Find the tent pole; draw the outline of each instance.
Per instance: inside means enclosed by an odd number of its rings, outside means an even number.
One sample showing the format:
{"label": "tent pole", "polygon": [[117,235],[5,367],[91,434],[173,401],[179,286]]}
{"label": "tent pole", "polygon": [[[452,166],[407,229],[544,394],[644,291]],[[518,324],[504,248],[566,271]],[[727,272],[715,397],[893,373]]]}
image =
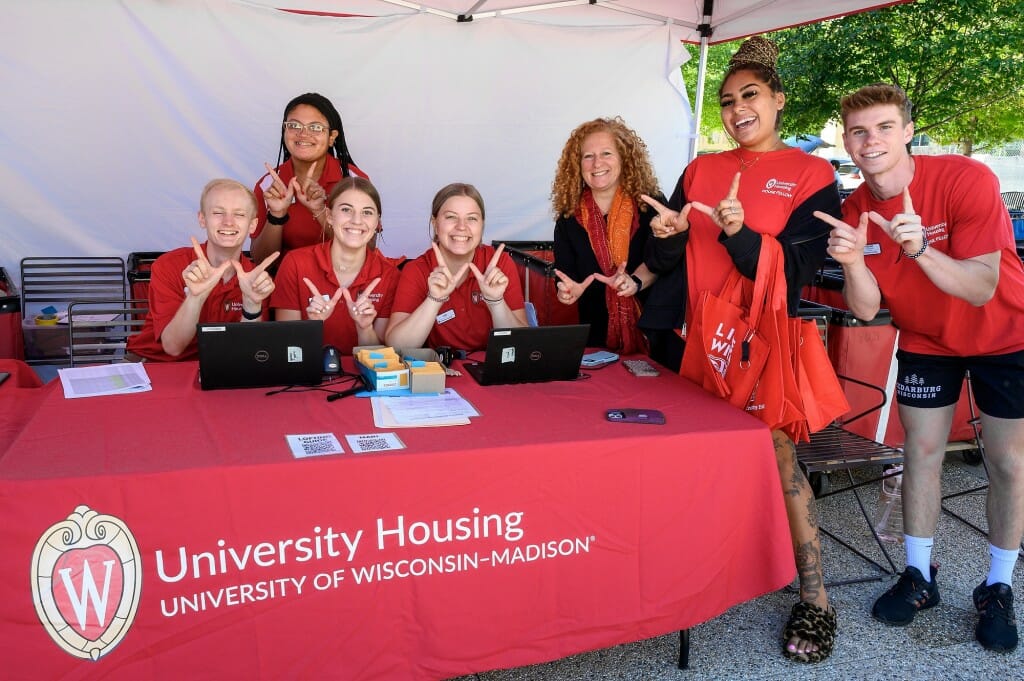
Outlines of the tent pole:
{"label": "tent pole", "polygon": [[699,51],[698,73],[696,87],[696,98],[688,158],[690,162],[697,156],[700,126],[702,115],[707,66],[707,61],[709,42],[712,32],[711,22],[714,6],[714,0],[704,0],[702,23],[696,27],[701,37]]}
{"label": "tent pole", "polygon": [[688,160],[691,161],[695,158],[698,148],[700,125],[702,115],[707,65],[707,61],[708,41],[707,37],[702,37],[699,50],[699,56],[698,73],[696,87],[696,101],[694,110],[693,129],[690,144],[689,156]]}

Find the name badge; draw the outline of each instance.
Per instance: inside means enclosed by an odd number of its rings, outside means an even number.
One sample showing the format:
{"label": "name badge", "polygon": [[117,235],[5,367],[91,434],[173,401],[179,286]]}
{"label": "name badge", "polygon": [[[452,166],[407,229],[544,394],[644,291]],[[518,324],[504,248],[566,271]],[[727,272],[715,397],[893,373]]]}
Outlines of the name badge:
{"label": "name badge", "polygon": [[436,316],[436,323],[440,325],[445,323],[455,318],[455,311],[452,309],[450,309]]}
{"label": "name badge", "polygon": [[880,244],[878,243],[865,244],[864,253],[865,256],[870,255],[879,255],[881,251]]}

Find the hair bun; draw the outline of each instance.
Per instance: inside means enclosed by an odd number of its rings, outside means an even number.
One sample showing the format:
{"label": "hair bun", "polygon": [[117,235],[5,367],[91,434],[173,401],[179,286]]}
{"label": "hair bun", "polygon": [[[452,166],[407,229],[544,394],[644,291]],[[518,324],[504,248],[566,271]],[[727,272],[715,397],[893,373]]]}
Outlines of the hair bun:
{"label": "hair bun", "polygon": [[729,67],[745,64],[756,64],[764,67],[775,72],[779,52],[778,45],[773,41],[761,36],[754,36],[744,41],[729,62]]}

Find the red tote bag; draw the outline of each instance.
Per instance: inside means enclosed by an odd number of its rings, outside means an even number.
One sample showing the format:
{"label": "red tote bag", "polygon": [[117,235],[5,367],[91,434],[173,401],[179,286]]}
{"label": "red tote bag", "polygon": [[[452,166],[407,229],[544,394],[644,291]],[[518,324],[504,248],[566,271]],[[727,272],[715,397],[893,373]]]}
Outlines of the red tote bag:
{"label": "red tote bag", "polygon": [[850,409],[813,321],[788,318],[786,299],[787,294],[781,245],[773,237],[763,236],[755,282],[750,282],[737,272],[732,272],[718,296],[708,291],[701,292],[693,312],[680,373],[710,392],[751,413],[773,429],[781,430],[795,442],[808,441],[810,433],[819,430]]}
{"label": "red tote bag", "polygon": [[824,428],[840,416],[851,409],[849,404],[818,331],[817,325],[813,321],[804,319],[790,319],[796,351],[794,355],[794,366],[802,402],[803,411],[809,433],[814,433]]}
{"label": "red tote bag", "polygon": [[777,254],[763,240],[756,280],[752,282],[736,271],[732,272],[718,295],[706,290],[700,293],[690,321],[680,373],[709,392],[727,400],[736,407],[745,408],[763,372],[770,353],[770,341],[760,329],[771,302],[769,298],[780,269],[781,249]]}

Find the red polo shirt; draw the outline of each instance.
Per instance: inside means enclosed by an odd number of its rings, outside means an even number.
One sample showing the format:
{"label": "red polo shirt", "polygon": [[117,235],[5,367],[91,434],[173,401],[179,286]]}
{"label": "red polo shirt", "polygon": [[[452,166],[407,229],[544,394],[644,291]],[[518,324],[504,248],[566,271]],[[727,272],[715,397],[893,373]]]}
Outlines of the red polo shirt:
{"label": "red polo shirt", "polygon": [[[491,314],[481,294],[478,283],[471,270],[461,285],[452,292],[448,301],[442,304],[434,325],[425,343],[430,347],[448,346],[457,349],[472,351],[485,349],[492,324]],[[432,248],[406,265],[402,270],[393,307],[394,312],[412,313],[423,303],[428,292],[427,279],[438,263]],[[514,311],[522,310],[524,306],[521,282],[515,265],[508,253],[503,253],[498,262],[498,266],[509,280],[504,298],[510,309]],[[475,251],[473,262],[482,273],[496,251],[493,247],[481,244]]]}
{"label": "red polo shirt", "polygon": [[[308,318],[306,311],[311,293],[302,278],[308,278],[322,295],[333,296],[338,290],[339,284],[332,265],[330,250],[332,242],[318,244],[297,249],[286,254],[275,277],[275,290],[271,297],[270,306],[277,309],[298,310],[304,319]],[[367,250],[366,260],[349,288],[349,294],[355,301],[375,278],[380,277],[380,281],[369,296],[375,307],[379,319],[389,319],[399,276],[399,270],[376,250]],[[324,323],[324,343],[336,346],[343,354],[350,354],[358,339],[355,323],[344,307],[343,297],[332,314]]]}
{"label": "red polo shirt", "polygon": [[[197,342],[194,337],[184,351],[177,357],[165,353],[160,340],[162,332],[172,320],[186,298],[185,285],[182,273],[196,258],[194,249],[190,246],[176,249],[163,254],[154,261],[151,268],[151,279],[148,292],[149,312],[139,333],[128,338],[127,350],[150,360],[161,361],[179,361],[198,358]],[[242,320],[242,295],[236,275],[226,282],[222,280],[215,285],[201,308],[199,322],[237,322]],[[240,255],[240,261],[245,271],[251,271],[255,265],[247,258]],[[204,253],[208,250],[205,241],[202,245]]]}
{"label": "red polo shirt", "polygon": [[[282,255],[288,250],[323,242],[328,236],[326,231],[307,208],[296,200],[289,210],[289,219],[282,229]],[[335,184],[343,177],[338,159],[328,155],[322,174],[318,182],[328,196]],[[267,217],[267,210],[264,195],[263,184],[269,179],[269,173],[265,173],[257,182],[253,190],[257,200],[258,216],[258,227],[252,238],[259,236]],[[286,186],[295,175],[292,160],[288,159],[275,170]],[[348,166],[350,174],[369,179],[366,174],[353,164]]]}

